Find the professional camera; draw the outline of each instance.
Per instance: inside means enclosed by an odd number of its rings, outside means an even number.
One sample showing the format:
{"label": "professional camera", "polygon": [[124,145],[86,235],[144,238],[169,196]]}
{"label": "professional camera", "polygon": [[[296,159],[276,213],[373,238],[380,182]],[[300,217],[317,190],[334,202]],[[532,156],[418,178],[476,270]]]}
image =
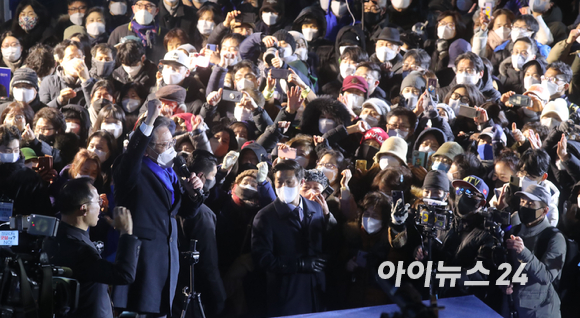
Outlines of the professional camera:
{"label": "professional camera", "polygon": [[450,229],[452,221],[453,215],[452,211],[447,208],[447,202],[429,199],[423,199],[423,204],[418,206],[418,212],[416,215],[416,224],[429,228],[439,230],[446,230]]}
{"label": "professional camera", "polygon": [[79,296],[79,281],[69,278],[72,274],[71,269],[64,267],[59,267],[49,264],[47,255],[41,249],[43,237],[55,237],[60,220],[52,217],[31,214],[10,217],[10,221],[0,226],[0,256],[2,260],[0,267],[0,310],[2,317],[28,317],[32,315],[39,318],[51,318],[55,315],[64,315],[77,308]]}
{"label": "professional camera", "polygon": [[481,212],[484,218],[484,227],[495,239],[495,244],[491,248],[491,256],[490,258],[496,267],[507,261],[507,249],[505,245],[505,234],[511,230],[511,213],[508,211],[501,211],[491,207],[488,207]]}
{"label": "professional camera", "polygon": [[280,49],[275,45],[274,46],[267,48],[265,53],[263,55],[263,59],[265,63],[271,66],[272,64],[272,59],[276,57],[276,52],[280,53]]}

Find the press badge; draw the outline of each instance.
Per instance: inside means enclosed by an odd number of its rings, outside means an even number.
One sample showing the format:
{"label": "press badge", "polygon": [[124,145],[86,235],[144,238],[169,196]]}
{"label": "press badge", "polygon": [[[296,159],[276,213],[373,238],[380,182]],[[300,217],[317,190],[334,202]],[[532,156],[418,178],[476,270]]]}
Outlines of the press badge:
{"label": "press badge", "polygon": [[18,241],[19,235],[18,237],[19,232],[17,231],[0,231],[0,246],[16,246],[18,245]]}
{"label": "press badge", "polygon": [[1,198],[0,201],[0,222],[8,222],[10,217],[12,216],[13,208],[13,201],[9,199]]}

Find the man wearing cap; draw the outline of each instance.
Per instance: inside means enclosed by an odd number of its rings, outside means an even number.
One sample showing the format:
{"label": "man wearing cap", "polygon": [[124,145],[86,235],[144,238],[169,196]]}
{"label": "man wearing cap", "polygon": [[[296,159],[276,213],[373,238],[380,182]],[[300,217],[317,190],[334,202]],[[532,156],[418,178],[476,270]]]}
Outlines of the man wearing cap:
{"label": "man wearing cap", "polygon": [[550,225],[546,216],[548,212],[551,198],[550,194],[544,186],[534,184],[519,192],[514,193],[520,198],[520,207],[517,213],[522,224],[517,226],[510,238],[506,240],[506,246],[510,251],[512,267],[519,266],[522,262],[526,264],[522,275],[527,275],[528,279],[526,285],[516,284],[507,288],[506,293],[513,294],[516,309],[520,318],[546,317],[557,318],[561,316],[560,309],[560,300],[554,288],[553,283],[559,281],[566,254],[566,244],[564,236],[555,228]]}
{"label": "man wearing cap", "polygon": [[127,36],[137,36],[145,49],[147,58],[156,63],[162,58],[165,52],[164,46],[162,45],[167,29],[159,25],[159,21],[156,18],[160,10],[158,6],[161,2],[152,0],[137,0],[132,7],[133,15],[131,22],[122,25],[116,28],[111,34],[108,41],[109,45],[114,46],[122,41],[120,40]]}
{"label": "man wearing cap", "polygon": [[288,30],[290,29],[290,21],[287,20],[285,13],[285,4],[284,0],[268,0],[263,2],[259,12],[259,19],[256,23],[256,31],[261,32],[265,35],[272,35],[279,30],[283,29]]}
{"label": "man wearing cap", "polygon": [[540,123],[544,126],[551,130],[557,128],[563,122],[569,120],[569,114],[568,105],[565,99],[561,98],[557,98],[557,99],[550,101],[543,110],[540,117]]}
{"label": "man wearing cap", "polygon": [[[192,112],[193,107],[201,105],[205,99],[205,86],[197,79],[193,77],[190,77],[190,71],[188,68],[188,56],[182,51],[178,49],[166,53],[163,59],[159,61],[163,66],[161,74],[157,73],[158,81],[157,81],[159,89],[167,85],[174,85],[182,87],[186,93],[184,102],[188,112]],[[143,113],[146,109],[147,101],[141,106],[140,113]],[[156,98],[150,93],[148,100]],[[160,74],[162,78],[158,78]]]}
{"label": "man wearing cap", "polygon": [[383,170],[388,167],[398,167],[407,165],[406,160],[407,152],[408,148],[407,144],[405,140],[399,137],[389,137],[381,146],[380,150],[374,157],[374,162],[380,166],[381,170]]}
{"label": "man wearing cap", "polygon": [[170,117],[176,114],[185,113],[187,110],[184,104],[186,93],[185,89],[178,85],[168,85],[159,89],[155,94],[156,98],[160,100],[162,104],[162,115],[166,117]]}
{"label": "man wearing cap", "polygon": [[365,160],[367,161],[367,165],[366,169],[370,169],[374,161],[374,157],[379,151],[382,145],[389,137],[384,130],[378,127],[375,127],[365,132],[360,147],[356,150],[355,154],[355,158]]}
{"label": "man wearing cap", "polygon": [[405,77],[401,83],[400,90],[400,94],[402,98],[400,98],[397,107],[405,107],[408,109],[413,110],[415,109],[420,95],[425,91],[426,85],[426,81],[421,72],[416,71],[412,71]]}
{"label": "man wearing cap", "polygon": [[341,93],[338,100],[344,103],[351,112],[358,115],[361,111],[362,105],[364,101],[367,97],[368,85],[366,81],[363,77],[354,75],[350,75],[343,80],[343,84],[341,89]]}
{"label": "man wearing cap", "polygon": [[[484,208],[488,194],[489,188],[481,178],[471,175],[462,180],[458,179],[453,181],[452,184],[455,189],[454,218],[450,229],[445,235],[439,256],[440,260],[444,261],[446,266],[460,266],[462,270],[462,279],[466,279],[472,281],[480,281],[487,280],[487,276],[479,272],[469,275],[464,272],[472,268],[476,265],[476,260],[481,260],[485,268],[491,271],[495,268],[491,259],[492,251],[496,241],[492,234],[484,228],[484,218],[480,211]],[[444,295],[448,292],[454,294],[458,293],[469,294],[482,290],[477,288],[471,290],[468,286],[459,290],[456,288],[444,289],[441,294]],[[461,281],[459,286],[466,286]]]}
{"label": "man wearing cap", "polygon": [[401,41],[399,31],[395,28],[386,27],[376,33],[374,39],[376,41],[375,46],[375,52],[371,57],[371,61],[384,65],[390,72],[396,72],[402,70],[402,62],[403,58],[400,53],[400,49],[403,43]]}
{"label": "man wearing cap", "polygon": [[[450,169],[456,156],[464,153],[463,147],[456,142],[450,141],[442,144],[436,152],[432,155],[431,159],[433,163],[432,170],[442,170],[448,173]],[[449,178],[449,181],[451,181],[455,178]]]}
{"label": "man wearing cap", "polygon": [[507,137],[500,125],[497,124],[492,127],[488,127],[483,130],[478,137],[478,147],[477,149],[480,160],[484,161],[488,161],[493,160],[496,155],[500,153],[502,149],[506,146],[507,142]]}
{"label": "man wearing cap", "polygon": [[363,103],[361,112],[359,118],[367,122],[370,127],[384,127],[386,124],[386,116],[390,109],[389,105],[383,100],[378,98],[369,98]]}
{"label": "man wearing cap", "polygon": [[38,85],[38,78],[36,72],[29,68],[19,68],[14,71],[14,76],[11,85],[11,89],[14,100],[22,104],[28,104],[33,109],[35,113],[42,108],[48,106],[41,102],[38,93],[39,88]]}

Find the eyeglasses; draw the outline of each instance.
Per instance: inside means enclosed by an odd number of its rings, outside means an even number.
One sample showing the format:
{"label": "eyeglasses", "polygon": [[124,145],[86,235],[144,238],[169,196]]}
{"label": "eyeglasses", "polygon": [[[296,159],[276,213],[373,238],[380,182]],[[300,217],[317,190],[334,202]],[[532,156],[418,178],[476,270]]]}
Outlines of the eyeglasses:
{"label": "eyeglasses", "polygon": [[138,4],[138,3],[134,6],[138,9],[136,10],[141,10],[146,9],[144,10],[150,11],[156,8],[156,6],[152,4]]}
{"label": "eyeglasses", "polygon": [[451,99],[458,100],[460,100],[461,103],[469,104],[470,102],[470,100],[468,96],[464,96],[458,93],[454,93],[451,95]]}
{"label": "eyeglasses", "polygon": [[100,207],[101,206],[102,206],[104,201],[103,199],[99,197],[98,201],[90,201],[82,203],[81,205],[85,204],[94,203],[98,203]]}
{"label": "eyeglasses", "polygon": [[469,198],[482,198],[482,196],[478,193],[469,189],[461,188],[456,188],[456,195],[465,195]]}
{"label": "eyeglasses", "polygon": [[560,78],[556,77],[558,76],[552,77],[547,77],[543,75],[541,77],[542,80],[545,80],[552,83],[556,83],[560,81],[565,81],[564,79]]}
{"label": "eyeglasses", "polygon": [[331,163],[319,163],[318,162],[317,167],[324,167],[328,169],[336,169],[337,167],[337,166]]}
{"label": "eyeglasses", "polygon": [[69,14],[73,13],[73,14],[78,12],[85,11],[87,8],[87,6],[81,6],[79,7],[74,7],[68,8],[68,10]]}
{"label": "eyeglasses", "polygon": [[170,141],[168,141],[160,143],[152,143],[150,144],[154,147],[161,147],[165,150],[169,149],[170,148],[175,146],[176,142],[175,138]]}
{"label": "eyeglasses", "polygon": [[437,155],[439,156],[434,156],[432,160],[434,161],[432,162],[440,162],[451,165],[453,162],[453,161],[446,157]]}
{"label": "eyeglasses", "polygon": [[37,126],[35,130],[41,133],[44,132],[50,132],[55,130],[55,128],[54,127],[50,127],[44,126],[43,127]]}
{"label": "eyeglasses", "polygon": [[15,119],[19,121],[24,120],[24,116],[22,115],[18,115],[8,114],[6,117],[6,119]]}
{"label": "eyeglasses", "polygon": [[410,128],[410,126],[408,126],[397,124],[392,124],[388,123],[387,126],[388,128],[394,130],[399,129],[404,131],[408,131]]}

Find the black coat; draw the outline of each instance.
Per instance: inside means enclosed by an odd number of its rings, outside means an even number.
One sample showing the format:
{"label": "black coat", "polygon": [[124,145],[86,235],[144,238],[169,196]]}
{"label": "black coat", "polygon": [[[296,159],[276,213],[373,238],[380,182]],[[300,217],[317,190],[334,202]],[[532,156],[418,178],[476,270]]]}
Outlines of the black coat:
{"label": "black coat", "polygon": [[[152,37],[154,44],[150,47],[145,47],[146,57],[154,63],[156,63],[165,56],[166,50],[163,44],[163,40],[168,30],[160,26],[158,33]],[[111,34],[107,43],[112,46],[114,46],[119,43],[120,43],[122,38],[130,35],[139,37],[135,32],[136,31],[130,29],[130,23],[127,23],[120,26],[115,29]]]}
{"label": "black coat", "polygon": [[[224,308],[226,297],[226,292],[220,274],[218,267],[218,250],[216,240],[216,216],[212,210],[203,204],[199,208],[191,207],[189,197],[183,201],[180,211],[186,209],[195,211],[193,215],[187,218],[177,217],[179,228],[179,247],[181,252],[185,252],[190,250],[190,240],[193,239],[197,240],[197,250],[200,254],[199,263],[195,265],[195,286],[196,292],[203,294],[202,301],[206,314],[213,316],[220,313]],[[190,271],[189,265],[182,259],[181,264],[178,286],[178,291],[189,285]],[[181,313],[183,298],[183,294],[178,292],[175,299],[173,313],[178,317]],[[193,312],[191,303],[188,310]]]}
{"label": "black coat", "polygon": [[[191,8],[178,2],[178,6],[175,13],[175,16],[172,16],[170,12],[166,8],[164,4],[160,3],[159,8],[158,18],[160,26],[168,30],[175,28],[179,28],[186,32],[190,37],[196,31],[197,27],[196,23],[197,19],[195,11]],[[195,47],[200,51],[202,49]]]}
{"label": "black coat", "polygon": [[132,212],[134,228],[134,233],[142,242],[141,252],[139,258],[137,275],[134,283],[128,286],[117,286],[113,292],[113,300],[116,307],[142,313],[155,313],[170,314],[172,304],[176,289],[179,269],[179,259],[177,243],[177,223],[175,217],[181,204],[182,191],[178,183],[173,184],[173,188],[175,200],[172,205],[170,192],[147,165],[142,163],[145,152],[152,136],[146,136],[137,127],[130,141],[126,152],[120,156],[114,164],[113,175],[115,182],[115,200],[118,206],[125,206]]}
{"label": "black coat", "polygon": [[26,215],[34,213],[44,215],[52,215],[52,208],[48,190],[38,173],[24,166],[24,157],[20,154],[20,159],[14,163],[0,163],[0,197],[4,196],[14,201],[12,216],[13,215],[21,214]]}
{"label": "black coat", "polygon": [[309,313],[322,310],[321,303],[321,297],[325,289],[325,276],[324,272],[314,273],[306,273],[298,272],[297,260],[301,257],[320,255],[324,252],[323,247],[324,237],[328,227],[336,224],[334,217],[330,214],[330,220],[324,217],[320,205],[302,197],[304,216],[307,220],[308,228],[304,232],[297,214],[290,210],[289,206],[278,199],[258,212],[253,222],[252,235],[252,254],[254,262],[256,268],[267,271],[268,316],[277,316]]}
{"label": "black coat", "polygon": [[43,247],[49,257],[50,263],[59,266],[65,266],[71,268],[73,272],[72,277],[80,282],[78,309],[74,313],[69,313],[67,317],[99,318],[106,317],[114,317],[108,292],[108,285],[122,285],[134,282],[141,242],[134,235],[121,235],[116,256],[116,260],[114,264],[102,259],[94,244],[90,240],[88,232],[65,223],[61,221],[56,237],[49,237],[44,240]]}
{"label": "black coat", "polygon": [[134,79],[130,79],[128,74],[121,65],[113,71],[112,75],[114,82],[115,88],[119,91],[123,85],[131,82],[137,84],[142,87],[144,91],[149,92],[152,87],[156,84],[156,74],[158,70],[158,66],[149,60],[145,60],[144,65]]}

